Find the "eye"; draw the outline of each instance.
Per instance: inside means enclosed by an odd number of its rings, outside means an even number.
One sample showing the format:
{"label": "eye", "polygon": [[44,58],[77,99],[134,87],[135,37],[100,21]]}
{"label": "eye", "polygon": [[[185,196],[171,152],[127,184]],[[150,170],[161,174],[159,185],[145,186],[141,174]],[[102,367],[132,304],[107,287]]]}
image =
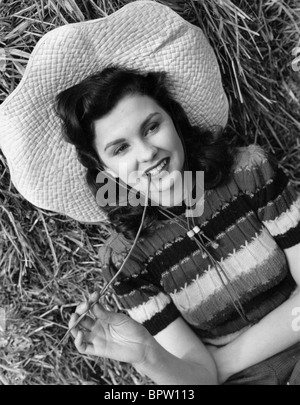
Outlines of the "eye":
{"label": "eye", "polygon": [[127,144],[123,144],[115,150],[113,154],[114,156],[119,154],[123,152],[123,151],[127,149],[128,145]]}
{"label": "eye", "polygon": [[150,133],[152,133],[156,131],[159,127],[159,123],[158,122],[154,122],[152,123],[148,126],[148,127],[146,131],[146,135]]}

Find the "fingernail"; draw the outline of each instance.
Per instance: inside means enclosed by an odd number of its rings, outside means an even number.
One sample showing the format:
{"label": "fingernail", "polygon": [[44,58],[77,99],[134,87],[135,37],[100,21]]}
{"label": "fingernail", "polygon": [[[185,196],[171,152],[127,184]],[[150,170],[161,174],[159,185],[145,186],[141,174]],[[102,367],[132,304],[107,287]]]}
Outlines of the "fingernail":
{"label": "fingernail", "polygon": [[80,310],[84,310],[82,309],[86,308],[84,307],[88,305],[88,302],[86,301],[82,302],[78,305],[78,309]]}

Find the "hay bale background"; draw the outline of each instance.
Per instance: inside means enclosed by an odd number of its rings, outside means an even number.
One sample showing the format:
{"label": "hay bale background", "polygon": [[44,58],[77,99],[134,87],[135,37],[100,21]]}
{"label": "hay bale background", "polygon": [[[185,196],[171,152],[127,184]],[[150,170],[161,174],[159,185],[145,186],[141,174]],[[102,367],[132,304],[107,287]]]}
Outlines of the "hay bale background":
{"label": "hay bale background", "polygon": [[[97,254],[98,249],[108,235],[108,227],[85,226],[62,216],[36,209],[23,199],[10,182],[9,172],[4,157],[0,153],[0,264],[0,384],[6,385],[135,384],[152,384],[149,380],[140,376],[129,365],[102,359],[97,360],[78,354],[71,340],[50,353],[66,332],[68,319],[78,302],[103,285]],[[231,104],[230,126],[240,144],[255,142],[274,152],[281,165],[291,177],[296,186],[300,187],[300,143],[299,139],[300,119],[300,67],[293,61],[300,52],[292,49],[300,47],[300,1],[256,0],[222,0],[184,1],[158,1],[168,5],[184,18],[203,29],[215,50],[221,67],[225,88]],[[33,2],[28,0],[3,0],[0,4],[0,103],[15,89],[23,74],[30,54],[37,41],[48,31],[64,24],[103,17],[112,13],[130,1],[96,0],[37,0]],[[107,307],[118,310],[114,294],[108,294]]]}

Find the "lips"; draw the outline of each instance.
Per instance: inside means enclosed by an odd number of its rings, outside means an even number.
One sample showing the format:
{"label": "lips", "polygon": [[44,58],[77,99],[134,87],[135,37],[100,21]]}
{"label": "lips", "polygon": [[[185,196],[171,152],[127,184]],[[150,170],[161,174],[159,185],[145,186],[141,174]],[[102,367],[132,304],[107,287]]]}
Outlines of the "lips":
{"label": "lips", "polygon": [[166,166],[169,160],[168,158],[164,158],[159,161],[159,162],[152,166],[144,172],[144,174],[152,176],[155,176],[161,172]]}

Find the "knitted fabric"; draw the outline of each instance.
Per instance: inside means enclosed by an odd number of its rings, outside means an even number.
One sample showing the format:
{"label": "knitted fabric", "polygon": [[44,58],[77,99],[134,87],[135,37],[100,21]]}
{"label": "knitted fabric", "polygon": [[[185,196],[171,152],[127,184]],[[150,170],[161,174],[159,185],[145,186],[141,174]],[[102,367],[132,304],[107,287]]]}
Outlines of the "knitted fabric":
{"label": "knitted fabric", "polygon": [[[271,162],[262,148],[256,145],[239,148],[231,174],[227,182],[216,188],[205,192],[204,213],[194,221],[206,236],[217,243],[217,247],[211,244],[207,247],[213,257],[222,265],[227,277],[222,276],[207,258],[203,258],[197,245],[176,222],[169,220],[159,220],[154,233],[144,238],[140,238],[132,254],[114,285],[114,289],[122,306],[126,309],[131,317],[141,323],[154,335],[164,329],[179,316],[185,320],[203,341],[217,344],[226,344],[247,328],[258,321],[285,301],[295,289],[296,285],[289,270],[284,250],[300,242],[300,197],[290,184],[283,171]],[[132,244],[122,234],[113,234],[99,252],[104,278],[109,281],[120,266]],[[249,321],[243,320],[236,311],[225,285],[229,283],[237,294]],[[185,219],[184,213],[180,216]]]}

